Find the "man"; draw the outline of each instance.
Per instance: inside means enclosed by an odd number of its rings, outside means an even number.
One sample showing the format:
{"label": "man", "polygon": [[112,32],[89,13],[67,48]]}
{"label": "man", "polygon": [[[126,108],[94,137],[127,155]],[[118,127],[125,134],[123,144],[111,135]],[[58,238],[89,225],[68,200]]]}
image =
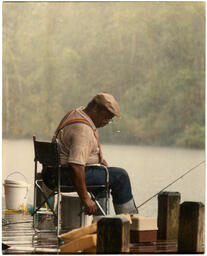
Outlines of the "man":
{"label": "man", "polygon": [[[57,129],[53,138],[53,141],[58,140],[60,152],[61,170],[61,183],[67,185],[73,184],[82,202],[86,214],[93,215],[96,213],[97,209],[95,202],[89,197],[86,185],[100,185],[105,183],[105,171],[103,167],[99,166],[90,166],[95,164],[99,164],[107,166],[107,164],[103,157],[97,131],[97,128],[103,127],[109,123],[114,116],[120,117],[120,110],[117,102],[111,94],[101,92],[96,95],[86,107],[82,107],[69,111],[61,121]],[[109,187],[111,191],[114,207],[116,213],[137,213],[132,194],[130,181],[127,173],[124,169],[113,167],[108,167],[109,173]]]}

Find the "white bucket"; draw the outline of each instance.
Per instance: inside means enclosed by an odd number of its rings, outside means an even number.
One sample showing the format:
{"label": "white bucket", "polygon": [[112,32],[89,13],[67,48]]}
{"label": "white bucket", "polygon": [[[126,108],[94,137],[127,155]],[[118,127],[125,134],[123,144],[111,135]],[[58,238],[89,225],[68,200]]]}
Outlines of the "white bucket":
{"label": "white bucket", "polygon": [[93,217],[88,215],[82,214],[80,214],[81,210],[81,202],[79,197],[77,193],[75,192],[71,192],[73,193],[62,193],[61,208],[61,226],[64,231],[70,231],[70,230],[78,228],[87,226],[91,224],[93,219]]}
{"label": "white bucket", "polygon": [[[3,186],[4,184],[5,195],[6,209],[11,210],[18,210],[23,206],[25,207],[27,202],[28,192],[29,186],[30,186],[27,182],[26,178],[22,173],[18,172],[14,172],[10,174],[9,174],[5,180]],[[23,176],[26,182],[21,181],[9,180],[8,177],[14,174],[19,174]]]}

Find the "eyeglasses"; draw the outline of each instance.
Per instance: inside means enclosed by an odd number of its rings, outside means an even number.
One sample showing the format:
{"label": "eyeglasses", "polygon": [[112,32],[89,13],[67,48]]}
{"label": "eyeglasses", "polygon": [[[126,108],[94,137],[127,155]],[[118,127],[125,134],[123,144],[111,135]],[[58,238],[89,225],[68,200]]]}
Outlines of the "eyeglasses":
{"label": "eyeglasses", "polygon": [[112,120],[114,116],[113,114],[113,117],[110,113],[110,116],[104,118],[104,120],[109,122],[110,123],[114,121]]}
{"label": "eyeglasses", "polygon": [[103,110],[105,111],[102,112],[103,118],[103,120],[109,123],[112,123],[112,118],[113,120],[114,115],[108,111]]}
{"label": "eyeglasses", "polygon": [[104,119],[108,121],[112,121],[113,117],[108,117],[104,118]]}

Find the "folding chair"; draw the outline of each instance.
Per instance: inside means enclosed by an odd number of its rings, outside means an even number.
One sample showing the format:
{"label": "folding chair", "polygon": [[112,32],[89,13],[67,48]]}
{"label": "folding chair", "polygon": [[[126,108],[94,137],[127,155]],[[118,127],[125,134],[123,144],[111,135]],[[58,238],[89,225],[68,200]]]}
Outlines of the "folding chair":
{"label": "folding chair", "polygon": [[[35,136],[33,136],[35,158],[34,159],[35,164],[34,185],[34,206],[33,219],[35,223],[35,216],[39,209],[46,203],[51,210],[54,216],[57,221],[57,234],[59,237],[60,229],[60,198],[61,192],[76,192],[75,188],[72,186],[64,186],[60,184],[61,176],[61,168],[59,155],[58,144],[57,142],[52,143],[48,142],[37,141]],[[103,215],[107,215],[109,207],[108,208],[109,202],[109,175],[107,167],[103,166],[106,174],[105,185],[93,185],[87,186],[87,189],[90,194],[92,199],[96,202],[97,207],[99,208]],[[46,169],[51,167],[56,169],[58,173],[58,177],[57,186],[53,189],[49,195],[46,195],[42,189],[40,184],[43,180],[39,177],[37,169],[38,161],[42,166],[42,168]],[[98,201],[98,195],[101,193],[105,193],[106,197],[105,207],[105,211],[101,206]],[[49,201],[49,198],[57,194],[57,208],[55,211]],[[40,192],[44,199],[38,206],[37,204],[37,191]]]}

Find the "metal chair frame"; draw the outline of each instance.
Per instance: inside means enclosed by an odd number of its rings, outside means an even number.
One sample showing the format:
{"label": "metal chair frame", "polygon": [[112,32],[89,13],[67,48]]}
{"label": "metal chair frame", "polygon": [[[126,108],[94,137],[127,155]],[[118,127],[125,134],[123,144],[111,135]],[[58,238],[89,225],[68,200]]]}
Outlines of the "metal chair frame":
{"label": "metal chair frame", "polygon": [[[34,168],[34,212],[32,213],[33,217],[33,224],[35,227],[35,216],[39,209],[46,203],[48,205],[57,221],[57,234],[59,237],[60,229],[60,200],[61,192],[76,192],[75,188],[72,186],[61,186],[60,182],[61,180],[61,167],[60,163],[58,143],[56,142],[52,143],[48,142],[37,141],[35,136],[33,136],[34,150],[35,157],[34,160],[35,163]],[[109,173],[107,167],[100,165],[104,168],[106,175],[105,185],[97,185],[87,186],[88,192],[90,193],[91,197],[96,203],[97,207],[99,208],[103,215],[109,214]],[[47,166],[51,166],[57,168],[58,172],[58,178],[57,187],[53,189],[51,193],[47,196],[42,189],[40,183],[44,180],[38,179],[38,175],[37,168],[38,162],[43,165],[41,166],[47,169]],[[99,198],[93,194],[93,191],[101,188],[101,192],[106,192],[106,197],[105,212],[97,200]],[[57,193],[57,214],[54,210],[52,206],[49,201],[49,197],[56,195]],[[37,190],[44,197],[44,201],[37,206]],[[81,214],[79,219],[82,219]]]}

